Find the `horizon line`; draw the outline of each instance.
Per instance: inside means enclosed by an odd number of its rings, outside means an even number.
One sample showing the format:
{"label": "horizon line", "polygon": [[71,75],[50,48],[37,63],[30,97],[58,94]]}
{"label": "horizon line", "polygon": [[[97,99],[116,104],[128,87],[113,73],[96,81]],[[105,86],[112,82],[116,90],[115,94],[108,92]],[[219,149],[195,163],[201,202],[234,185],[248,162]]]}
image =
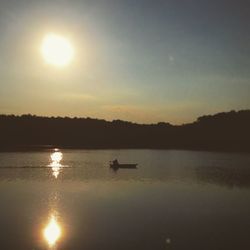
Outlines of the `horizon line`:
{"label": "horizon line", "polygon": [[19,114],[8,114],[0,113],[0,117],[2,116],[6,116],[23,117],[27,116],[34,117],[42,118],[57,119],[86,119],[103,121],[108,122],[113,122],[120,121],[125,123],[129,123],[139,125],[152,125],[165,124],[173,126],[180,126],[190,124],[197,122],[199,118],[206,116],[213,116],[221,114],[230,113],[237,113],[241,112],[250,111],[250,109],[242,109],[238,110],[222,111],[215,113],[211,114],[204,114],[200,116],[199,116],[194,120],[191,122],[184,123],[180,124],[173,124],[169,122],[165,121],[160,121],[153,123],[142,123],[131,121],[123,120],[119,119],[115,119],[111,120],[98,118],[89,117],[67,116],[53,116],[39,115],[27,113]]}

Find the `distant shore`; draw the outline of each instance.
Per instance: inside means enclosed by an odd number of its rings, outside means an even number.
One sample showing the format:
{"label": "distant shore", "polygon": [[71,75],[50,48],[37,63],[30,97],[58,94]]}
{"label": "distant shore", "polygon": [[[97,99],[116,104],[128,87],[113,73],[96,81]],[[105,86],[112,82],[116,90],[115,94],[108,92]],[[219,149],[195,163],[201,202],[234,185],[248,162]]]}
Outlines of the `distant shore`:
{"label": "distant shore", "polygon": [[250,135],[249,131],[250,125],[250,110],[243,110],[220,113],[213,115],[199,117],[195,122],[176,126],[168,123],[162,122],[155,124],[138,124],[119,120],[109,121],[88,118],[48,117],[42,117],[31,115],[24,115],[20,116],[10,115],[0,115],[0,151],[31,151],[50,150],[54,148],[73,149],[158,149],[181,150],[202,150],[209,151],[250,152]]}

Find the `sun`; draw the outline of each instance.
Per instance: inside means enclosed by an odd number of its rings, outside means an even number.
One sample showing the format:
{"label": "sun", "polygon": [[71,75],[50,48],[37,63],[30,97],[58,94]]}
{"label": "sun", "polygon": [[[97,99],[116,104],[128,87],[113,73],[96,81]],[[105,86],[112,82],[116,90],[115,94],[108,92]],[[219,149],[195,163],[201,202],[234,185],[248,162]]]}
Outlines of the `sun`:
{"label": "sun", "polygon": [[58,35],[54,33],[48,33],[44,38],[42,42],[41,51],[43,57],[46,63],[59,67],[63,67],[69,65],[73,59],[74,55],[74,49],[72,45],[68,39],[62,36]]}

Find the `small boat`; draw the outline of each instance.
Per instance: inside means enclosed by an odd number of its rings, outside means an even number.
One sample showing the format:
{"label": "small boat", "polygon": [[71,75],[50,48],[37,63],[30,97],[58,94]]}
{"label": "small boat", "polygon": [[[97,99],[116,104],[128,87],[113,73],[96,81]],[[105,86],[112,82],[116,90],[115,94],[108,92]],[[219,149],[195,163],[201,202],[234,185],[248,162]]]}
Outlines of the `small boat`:
{"label": "small boat", "polygon": [[110,168],[117,169],[121,168],[124,169],[136,169],[138,164],[122,164],[120,163],[116,160],[112,161],[110,163]]}

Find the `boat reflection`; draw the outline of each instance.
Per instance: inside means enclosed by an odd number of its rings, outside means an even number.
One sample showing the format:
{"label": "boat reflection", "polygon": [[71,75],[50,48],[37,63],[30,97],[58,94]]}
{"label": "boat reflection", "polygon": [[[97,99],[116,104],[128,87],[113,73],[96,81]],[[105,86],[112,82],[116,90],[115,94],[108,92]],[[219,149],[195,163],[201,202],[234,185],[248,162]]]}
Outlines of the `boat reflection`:
{"label": "boat reflection", "polygon": [[53,214],[51,214],[48,224],[46,226],[43,231],[43,235],[48,244],[51,250],[52,249],[53,249],[60,238],[62,233],[62,230],[60,225],[57,220],[56,216]]}
{"label": "boat reflection", "polygon": [[63,157],[63,156],[62,152],[61,152],[56,149],[55,148],[55,152],[54,152],[50,155],[51,161],[50,165],[48,166],[52,168],[52,175],[56,178],[57,178],[59,174],[62,167],[61,163],[60,163]]}

